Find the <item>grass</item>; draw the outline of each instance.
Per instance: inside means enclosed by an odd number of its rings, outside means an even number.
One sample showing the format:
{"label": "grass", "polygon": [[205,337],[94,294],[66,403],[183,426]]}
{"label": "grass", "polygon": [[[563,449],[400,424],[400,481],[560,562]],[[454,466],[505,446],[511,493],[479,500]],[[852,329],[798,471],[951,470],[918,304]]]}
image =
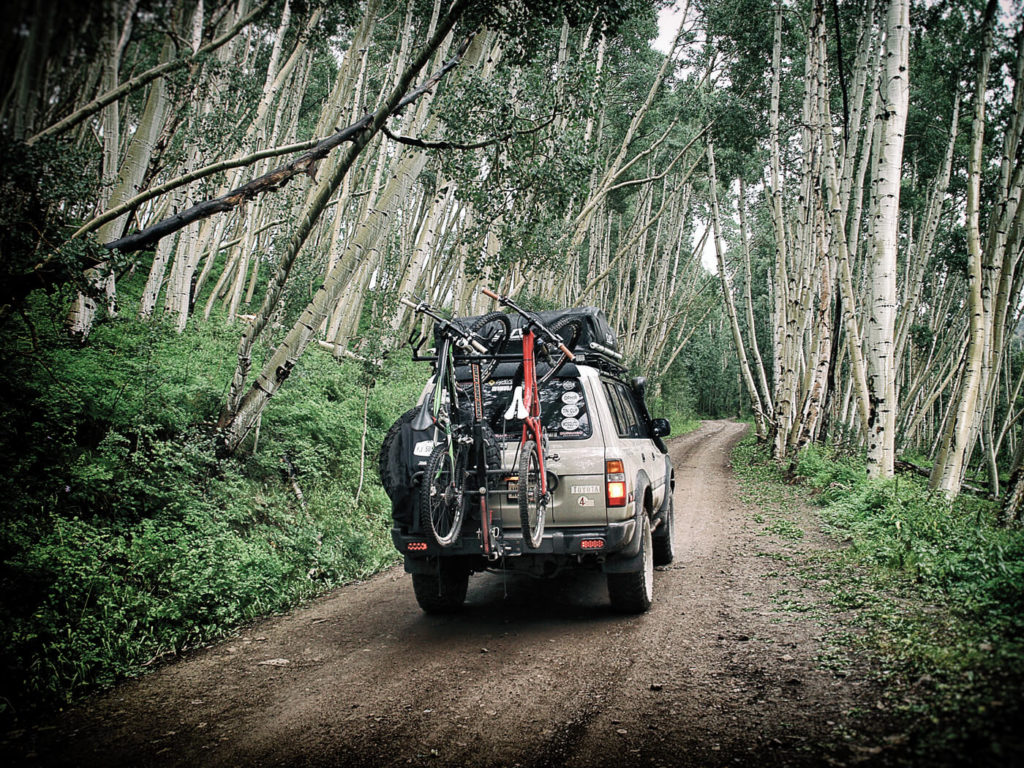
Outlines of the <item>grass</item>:
{"label": "grass", "polygon": [[[751,438],[737,447],[733,462],[746,500],[760,507],[753,519],[790,554],[764,553],[791,568],[808,590],[827,597],[827,612],[818,616],[798,590],[782,590],[775,596],[776,611],[814,616],[826,629],[820,660],[824,668],[843,673],[855,666],[870,668],[879,689],[887,729],[901,732],[883,744],[873,763],[957,765],[969,759],[974,765],[1003,765],[1024,755],[1024,746],[1016,731],[1024,672],[1024,530],[997,528],[993,504],[965,495],[952,503],[930,492],[918,478],[899,477],[888,481],[868,482],[862,463],[853,457],[832,455],[815,446],[800,456],[789,478]],[[811,516],[832,546],[807,552],[797,550],[804,533],[799,521],[806,519],[808,500],[812,503]],[[880,713],[865,713],[861,726],[867,729]]]}
{"label": "grass", "polygon": [[224,636],[243,623],[288,608],[340,584],[367,577],[398,559],[390,540],[390,504],[377,479],[376,453],[387,427],[418,393],[426,373],[397,354],[376,375],[386,386],[374,386],[361,366],[311,349],[264,412],[258,444],[252,438],[234,458],[217,457],[214,426],[234,364],[239,330],[216,323],[197,325],[180,334],[164,323],[135,321],[128,306],[120,318],[100,321],[86,345],[70,344],[58,326],[36,325],[37,343],[10,322],[2,331],[7,363],[0,375],[0,454],[7,469],[0,481],[0,716],[6,720],[59,707],[143,671],[149,663]]}

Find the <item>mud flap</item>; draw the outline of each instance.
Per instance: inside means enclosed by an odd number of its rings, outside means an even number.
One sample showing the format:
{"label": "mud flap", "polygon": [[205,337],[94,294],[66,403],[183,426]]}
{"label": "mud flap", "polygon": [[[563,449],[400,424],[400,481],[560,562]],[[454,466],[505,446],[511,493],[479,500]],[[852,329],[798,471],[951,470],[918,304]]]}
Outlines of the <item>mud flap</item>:
{"label": "mud flap", "polygon": [[643,500],[647,488],[646,484],[637,488],[635,503],[634,525],[631,540],[622,550],[608,557],[603,564],[602,568],[605,573],[616,573],[639,572],[643,570],[643,554],[641,550],[641,544],[643,537],[642,517],[645,513]]}

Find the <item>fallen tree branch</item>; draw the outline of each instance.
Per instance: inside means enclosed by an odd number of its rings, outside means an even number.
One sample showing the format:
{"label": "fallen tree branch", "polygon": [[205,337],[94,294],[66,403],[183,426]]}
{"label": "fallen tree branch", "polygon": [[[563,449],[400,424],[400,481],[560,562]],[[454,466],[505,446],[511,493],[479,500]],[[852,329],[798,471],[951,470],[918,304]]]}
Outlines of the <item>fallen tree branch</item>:
{"label": "fallen tree branch", "polygon": [[216,162],[186,174],[181,175],[149,189],[95,217],[82,226],[72,235],[73,239],[96,229],[106,223],[135,208],[153,198],[204,177],[222,171],[251,164],[259,160],[315,147],[320,140],[314,139],[308,141],[260,151],[238,158]]}
{"label": "fallen tree branch", "polygon": [[512,131],[500,136],[469,144],[464,144],[455,142],[431,141],[398,135],[391,132],[386,126],[382,126],[382,132],[390,139],[398,143],[422,149],[455,150],[472,150],[494,145],[521,136],[532,134],[551,124],[557,113],[553,112],[551,116],[541,123],[529,129],[518,131]]}
{"label": "fallen tree branch", "polygon": [[[370,127],[377,115],[371,111],[355,122],[319,142],[310,150],[296,159],[216,198],[204,201],[135,233],[105,244],[105,248],[126,253],[138,251],[156,243],[160,239],[194,222],[237,207],[261,193],[279,189],[297,175],[305,174],[315,179],[317,165],[334,149],[344,143],[354,139]],[[406,106],[418,99],[436,85],[439,80],[459,62],[463,51],[461,50],[419,86],[411,91],[387,114],[388,118],[395,116]]]}

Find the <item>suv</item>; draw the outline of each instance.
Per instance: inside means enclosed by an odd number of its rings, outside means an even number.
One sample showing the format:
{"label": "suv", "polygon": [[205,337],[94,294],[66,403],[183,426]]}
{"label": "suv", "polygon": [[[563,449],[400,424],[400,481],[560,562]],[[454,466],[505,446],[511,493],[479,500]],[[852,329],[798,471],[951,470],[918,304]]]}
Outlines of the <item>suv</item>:
{"label": "suv", "polygon": [[[408,427],[419,408],[412,408],[391,428],[382,448],[381,469],[393,506],[392,541],[404,557],[406,571],[411,573],[417,602],[428,614],[455,611],[464,603],[470,574],[493,568],[523,572],[535,577],[551,577],[569,568],[601,569],[606,575],[612,608],[633,614],[648,610],[653,598],[653,566],[669,564],[673,558],[673,505],[674,471],[661,438],[671,431],[667,419],[651,419],[644,402],[644,378],[627,379],[614,350],[607,345],[589,344],[601,352],[577,350],[576,362],[567,363],[541,388],[542,418],[549,440],[546,462],[551,497],[540,546],[533,550],[523,546],[515,475],[503,474],[488,490],[488,503],[502,529],[502,551],[499,562],[485,558],[479,520],[467,515],[458,541],[441,548],[426,531],[421,531],[414,509],[418,493],[392,492],[384,463],[401,430]],[[502,467],[517,467],[521,423],[503,418],[512,395],[516,363],[500,363],[483,386],[484,414],[500,445]],[[434,443],[428,434],[413,439],[412,456],[428,455]],[[408,473],[410,486],[418,482],[418,473]],[[469,376],[468,368],[457,373],[459,379]],[[429,382],[423,396],[433,389]]]}

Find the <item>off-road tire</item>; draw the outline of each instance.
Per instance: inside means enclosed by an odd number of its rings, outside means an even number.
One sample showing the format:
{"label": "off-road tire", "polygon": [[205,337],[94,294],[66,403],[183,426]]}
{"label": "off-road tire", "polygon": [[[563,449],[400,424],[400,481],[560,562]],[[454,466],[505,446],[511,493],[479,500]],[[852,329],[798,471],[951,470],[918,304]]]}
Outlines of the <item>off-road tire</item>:
{"label": "off-road tire", "polygon": [[526,548],[537,550],[542,540],[546,510],[548,499],[542,497],[539,455],[536,443],[530,439],[523,447],[520,458],[518,498],[520,519],[523,538]]}
{"label": "off-road tire", "polygon": [[398,438],[404,424],[409,423],[414,419],[419,410],[418,406],[410,409],[399,417],[389,429],[384,438],[378,457],[378,470],[382,485],[389,497],[393,497],[393,493],[395,486],[395,479],[391,476],[389,456],[392,446]]}
{"label": "off-road tire", "polygon": [[[504,350],[511,335],[511,322],[507,314],[499,311],[495,311],[481,317],[471,325],[471,330],[485,338],[485,344],[488,348],[489,352],[495,355],[500,355]],[[481,376],[483,380],[488,380],[499,362],[496,358],[481,362]]]}
{"label": "off-road tire", "polygon": [[674,559],[675,552],[673,536],[674,532],[674,508],[673,499],[669,497],[662,521],[657,530],[652,534],[653,552],[653,565],[658,566],[670,565]]}
{"label": "off-road tire", "polygon": [[619,613],[637,614],[648,611],[653,599],[653,547],[650,522],[648,516],[644,513],[642,523],[640,551],[639,555],[642,562],[642,568],[639,572],[616,573],[608,573],[606,577],[611,607]]}
{"label": "off-road tire", "polygon": [[436,445],[426,463],[420,486],[420,502],[419,509],[421,529],[429,532],[440,547],[449,547],[459,539],[468,500],[466,484],[468,448],[465,444],[456,442],[450,453],[448,437]]}
{"label": "off-road tire", "polygon": [[463,606],[468,588],[469,571],[464,568],[456,567],[445,567],[443,562],[437,574],[412,573],[412,577],[414,593],[418,604],[426,614],[441,614],[457,612]]}
{"label": "off-road tire", "polygon": [[[549,329],[552,333],[560,338],[569,351],[573,352],[582,334],[583,326],[579,320],[571,317],[565,317],[553,324]],[[538,386],[542,386],[555,376],[569,358],[565,352],[548,341],[548,347],[550,351],[549,359],[545,360],[549,365],[546,371],[542,374],[538,372],[537,378]]]}

